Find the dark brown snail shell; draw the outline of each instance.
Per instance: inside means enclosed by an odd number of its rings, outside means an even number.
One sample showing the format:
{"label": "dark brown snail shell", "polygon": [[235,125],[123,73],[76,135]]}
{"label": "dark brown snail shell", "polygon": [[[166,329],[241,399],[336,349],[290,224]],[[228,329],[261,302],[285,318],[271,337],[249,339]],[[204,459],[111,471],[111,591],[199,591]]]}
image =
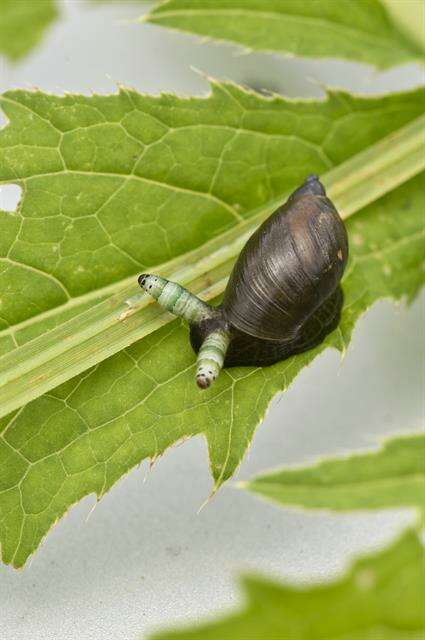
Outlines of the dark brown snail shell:
{"label": "dark brown snail shell", "polygon": [[343,299],[342,291],[339,285],[348,257],[348,241],[344,224],[317,176],[311,175],[257,230],[250,238],[236,261],[216,316],[190,326],[190,340],[196,353],[206,336],[214,329],[224,327],[231,333],[231,339],[223,366],[256,365],[269,365],[315,346],[338,325]]}

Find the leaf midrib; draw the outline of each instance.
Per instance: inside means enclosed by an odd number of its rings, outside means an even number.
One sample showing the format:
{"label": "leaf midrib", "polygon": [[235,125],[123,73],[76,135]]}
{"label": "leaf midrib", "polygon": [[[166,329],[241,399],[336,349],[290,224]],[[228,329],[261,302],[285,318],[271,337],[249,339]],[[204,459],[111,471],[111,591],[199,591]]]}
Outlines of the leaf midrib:
{"label": "leaf midrib", "polygon": [[377,258],[393,251],[405,244],[408,244],[418,238],[425,236],[425,227],[424,229],[414,232],[409,235],[409,233],[388,243],[388,245],[380,250],[373,250],[367,253],[354,256],[353,261],[359,263],[368,260]]}
{"label": "leaf midrib", "polygon": [[[99,299],[111,293],[117,293],[118,289],[124,289],[134,283],[135,274],[126,278],[103,287],[70,299],[63,304],[31,317],[6,329],[0,331],[0,337],[12,334],[32,325],[42,321],[62,312],[90,301]],[[415,239],[425,236],[425,229],[402,237],[392,241],[383,250],[371,252],[355,256],[350,266],[345,275],[347,277],[356,263],[360,263],[394,251],[401,245],[408,244]],[[150,267],[154,272],[165,269],[169,263],[161,263],[155,266]],[[181,254],[184,256],[188,254]]]}

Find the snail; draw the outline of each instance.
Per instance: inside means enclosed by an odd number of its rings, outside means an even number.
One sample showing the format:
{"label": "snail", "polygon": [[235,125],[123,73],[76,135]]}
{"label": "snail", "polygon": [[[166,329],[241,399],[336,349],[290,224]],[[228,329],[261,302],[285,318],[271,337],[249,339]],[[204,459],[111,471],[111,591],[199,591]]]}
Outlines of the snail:
{"label": "snail", "polygon": [[345,227],[335,207],[326,195],[325,189],[316,175],[310,175],[268,219],[250,237],[237,259],[225,290],[222,303],[215,307],[203,301],[178,284],[155,275],[143,274],[138,277],[139,285],[168,311],[185,319],[190,324],[190,340],[197,357],[196,382],[201,389],[208,388],[218,376],[222,367],[255,365],[260,366],[270,365],[316,346],[339,324],[343,298],[340,283],[348,257],[348,242]]}

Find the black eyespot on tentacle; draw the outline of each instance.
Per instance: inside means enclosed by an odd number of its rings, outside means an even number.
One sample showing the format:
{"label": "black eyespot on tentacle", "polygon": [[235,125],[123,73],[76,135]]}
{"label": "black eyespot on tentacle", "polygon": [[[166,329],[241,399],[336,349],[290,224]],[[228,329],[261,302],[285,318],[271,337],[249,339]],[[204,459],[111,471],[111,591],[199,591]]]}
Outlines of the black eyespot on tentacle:
{"label": "black eyespot on tentacle", "polygon": [[144,286],[146,279],[147,278],[149,274],[141,274],[138,278],[138,284],[142,287]]}

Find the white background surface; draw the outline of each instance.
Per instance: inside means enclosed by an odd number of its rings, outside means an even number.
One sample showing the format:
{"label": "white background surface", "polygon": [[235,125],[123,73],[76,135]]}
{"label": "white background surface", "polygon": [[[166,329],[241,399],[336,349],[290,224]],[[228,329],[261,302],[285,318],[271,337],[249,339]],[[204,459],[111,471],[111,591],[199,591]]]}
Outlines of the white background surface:
{"label": "white background surface", "polygon": [[[0,639],[7,640],[133,640],[165,625],[197,619],[234,608],[241,599],[235,578],[241,571],[253,570],[293,581],[331,579],[343,570],[353,555],[389,541],[413,515],[401,511],[348,515],[311,514],[275,508],[228,484],[198,515],[197,511],[211,489],[205,442],[200,436],[168,451],[150,472],[145,465],[129,474],[93,509],[95,499],[90,496],[78,505],[50,532],[45,543],[22,572],[0,566]],[[60,3],[61,16],[33,55],[14,66],[0,61],[0,89],[35,86],[54,93],[68,91],[109,93],[119,82],[145,92],[174,91],[183,94],[206,93],[207,85],[203,78],[191,70],[191,65],[207,73],[294,96],[320,96],[323,83],[369,93],[414,87],[423,80],[421,69],[411,66],[378,73],[367,67],[348,63],[287,60],[266,55],[242,55],[234,47],[201,44],[196,38],[130,22],[147,8],[139,2],[106,4],[75,0]],[[349,352],[342,364],[337,353],[327,352],[300,374],[286,395],[275,400],[239,471],[238,480],[274,466],[310,462],[320,456],[373,448],[383,435],[417,430],[423,425],[423,302],[417,301],[409,310],[384,302],[377,305],[358,323]]]}

